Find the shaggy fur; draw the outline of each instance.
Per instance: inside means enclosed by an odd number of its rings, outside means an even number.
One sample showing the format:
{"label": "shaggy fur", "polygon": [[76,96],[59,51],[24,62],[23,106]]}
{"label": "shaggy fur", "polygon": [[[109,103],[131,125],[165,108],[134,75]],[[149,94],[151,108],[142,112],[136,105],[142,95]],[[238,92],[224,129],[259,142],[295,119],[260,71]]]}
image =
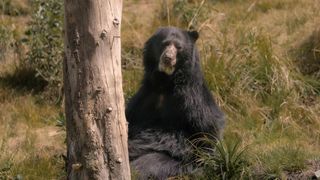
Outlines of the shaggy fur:
{"label": "shaggy fur", "polygon": [[[224,119],[223,114],[219,109],[214,100],[211,93],[206,86],[204,80],[200,67],[199,55],[195,43],[198,37],[198,33],[194,31],[191,32],[172,27],[161,28],[145,43],[143,63],[144,61],[145,72],[142,86],[137,93],[130,101],[126,110],[126,116],[129,123],[129,152],[131,165],[139,174],[139,179],[166,179],[167,177],[190,173],[194,171],[197,166],[192,163],[192,148],[188,142],[188,138],[195,134],[204,133],[209,133],[219,139],[224,126]],[[178,50],[176,57],[176,63],[174,72],[169,75],[164,72],[159,71],[160,57],[168,44],[175,44],[175,46]]]}

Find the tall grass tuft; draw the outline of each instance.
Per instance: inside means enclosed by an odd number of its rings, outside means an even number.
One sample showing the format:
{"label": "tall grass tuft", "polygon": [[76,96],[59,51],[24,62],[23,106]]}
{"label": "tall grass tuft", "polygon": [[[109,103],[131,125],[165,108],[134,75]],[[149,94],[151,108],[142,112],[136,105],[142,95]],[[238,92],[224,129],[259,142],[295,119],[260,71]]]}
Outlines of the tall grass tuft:
{"label": "tall grass tuft", "polygon": [[249,165],[249,161],[246,154],[247,152],[247,148],[242,146],[241,140],[225,141],[221,140],[215,141],[205,136],[205,137],[196,140],[192,143],[199,143],[204,144],[204,146],[196,149],[197,160],[196,161],[199,165],[203,166],[203,175],[202,179],[222,179],[226,180],[235,179],[243,179],[249,177],[248,170]]}

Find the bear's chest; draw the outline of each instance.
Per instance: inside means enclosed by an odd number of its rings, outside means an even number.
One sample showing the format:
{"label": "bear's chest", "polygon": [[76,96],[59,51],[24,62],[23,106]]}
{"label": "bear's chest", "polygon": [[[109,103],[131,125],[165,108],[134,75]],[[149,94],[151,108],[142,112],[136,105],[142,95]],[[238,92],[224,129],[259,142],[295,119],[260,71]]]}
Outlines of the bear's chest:
{"label": "bear's chest", "polygon": [[180,124],[181,126],[184,120],[186,120],[185,115],[185,113],[182,113],[183,111],[182,103],[178,99],[171,95],[163,94],[159,94],[161,95],[158,95],[156,103],[156,108],[160,115],[162,123],[166,122],[166,124],[175,124],[175,126]]}

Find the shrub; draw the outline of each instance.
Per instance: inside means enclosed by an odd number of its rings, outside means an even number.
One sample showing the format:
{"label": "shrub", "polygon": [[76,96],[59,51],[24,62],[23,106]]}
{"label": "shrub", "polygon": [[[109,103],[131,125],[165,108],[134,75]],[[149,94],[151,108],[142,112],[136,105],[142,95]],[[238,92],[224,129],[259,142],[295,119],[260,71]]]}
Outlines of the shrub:
{"label": "shrub", "polygon": [[27,32],[28,38],[27,42],[30,47],[30,50],[27,55],[27,62],[31,69],[35,70],[37,76],[41,77],[48,82],[49,87],[54,87],[53,91],[57,92],[59,88],[56,87],[62,87],[62,64],[63,60],[62,56],[63,50],[63,37],[62,33],[63,27],[63,1],[59,0],[32,0],[32,20],[29,28]]}

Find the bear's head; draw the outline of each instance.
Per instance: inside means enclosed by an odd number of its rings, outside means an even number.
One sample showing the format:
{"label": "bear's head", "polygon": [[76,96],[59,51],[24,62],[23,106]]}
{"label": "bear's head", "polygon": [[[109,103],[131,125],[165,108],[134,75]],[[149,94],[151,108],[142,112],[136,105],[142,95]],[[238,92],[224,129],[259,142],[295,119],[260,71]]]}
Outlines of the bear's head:
{"label": "bear's head", "polygon": [[191,63],[194,59],[195,47],[194,45],[199,35],[197,31],[188,31],[182,30],[178,28],[172,27],[165,27],[157,30],[153,36],[146,42],[144,50],[144,64],[146,73],[155,71],[163,73],[170,76],[178,69],[187,63]]}

